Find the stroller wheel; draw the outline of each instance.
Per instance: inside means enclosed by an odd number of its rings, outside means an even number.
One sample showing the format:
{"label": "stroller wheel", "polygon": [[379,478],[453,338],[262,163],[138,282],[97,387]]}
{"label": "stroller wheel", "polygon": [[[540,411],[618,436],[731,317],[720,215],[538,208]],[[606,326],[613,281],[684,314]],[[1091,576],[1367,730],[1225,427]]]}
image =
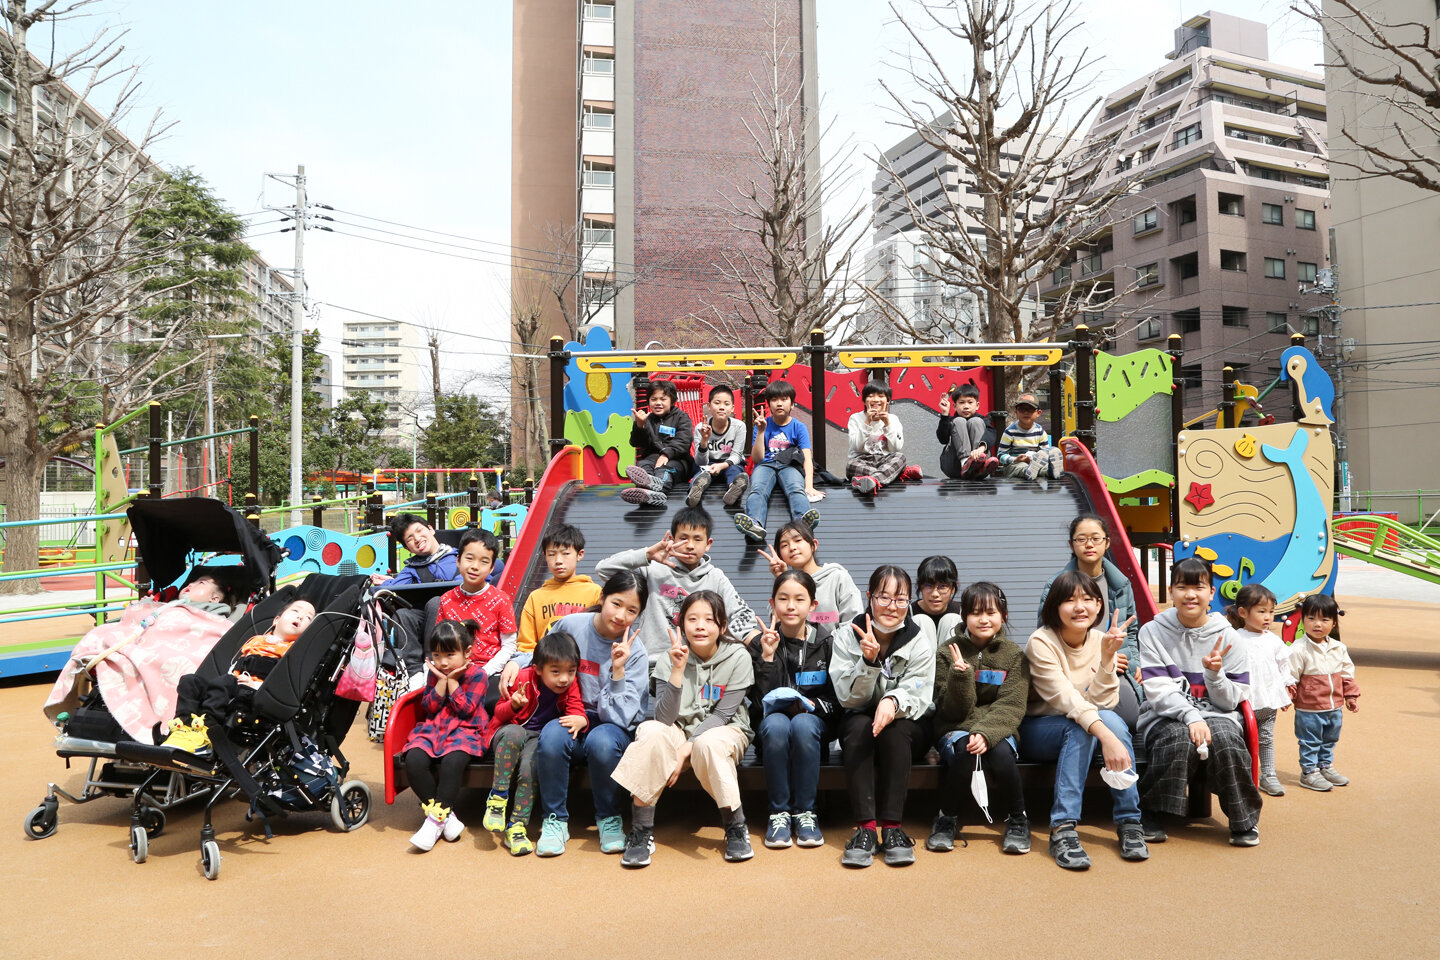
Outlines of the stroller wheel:
{"label": "stroller wheel", "polygon": [[140,812],[139,820],[149,838],[157,837],[162,834],[166,826],[166,817],[163,811],[156,808],[146,807]]}
{"label": "stroller wheel", "polygon": [[53,835],[58,830],[58,802],[44,802],[29,813],[24,820],[24,829],[27,836],[32,839],[44,839]]}
{"label": "stroller wheel", "polygon": [[219,876],[221,859],[217,843],[213,840],[208,840],[202,843],[201,854],[201,863],[203,872],[206,879],[213,880]]}
{"label": "stroller wheel", "polygon": [[132,859],[137,864],[144,863],[148,856],[148,835],[144,827],[137,825],[131,827],[130,848]]}
{"label": "stroller wheel", "polygon": [[339,787],[332,799],[331,806],[332,821],[337,829],[343,832],[348,832],[358,828],[367,822],[371,807],[371,793],[367,784],[359,779],[346,782]]}

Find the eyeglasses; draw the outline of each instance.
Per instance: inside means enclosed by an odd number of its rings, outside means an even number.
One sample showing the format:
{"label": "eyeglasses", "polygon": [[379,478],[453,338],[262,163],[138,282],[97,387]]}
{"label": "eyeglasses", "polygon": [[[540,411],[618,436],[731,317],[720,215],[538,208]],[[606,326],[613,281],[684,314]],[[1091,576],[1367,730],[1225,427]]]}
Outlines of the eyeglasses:
{"label": "eyeglasses", "polygon": [[894,597],[877,595],[872,597],[872,600],[876,606],[893,608],[906,606],[910,601],[909,596],[898,596]]}
{"label": "eyeglasses", "polygon": [[1089,535],[1087,536],[1081,536],[1072,538],[1071,542],[1078,545],[1096,545],[1108,542],[1109,537],[1101,535]]}

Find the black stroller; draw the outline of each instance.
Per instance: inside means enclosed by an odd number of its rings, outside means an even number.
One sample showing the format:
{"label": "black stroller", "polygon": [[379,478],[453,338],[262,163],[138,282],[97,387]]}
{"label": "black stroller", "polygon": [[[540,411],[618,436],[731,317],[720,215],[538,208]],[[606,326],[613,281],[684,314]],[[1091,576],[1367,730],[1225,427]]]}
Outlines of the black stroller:
{"label": "black stroller", "polygon": [[[150,767],[121,759],[115,745],[136,739],[117,720],[106,703],[96,678],[99,656],[75,663],[66,700],[47,706],[46,713],[59,729],[55,748],[68,767],[73,759],[89,763],[82,789],[75,795],[52,782],[40,804],[26,815],[23,829],[31,839],[44,839],[57,832],[59,799],[80,805],[104,797],[139,798],[140,827],[151,837],[164,830],[167,810],[207,792],[203,784],[181,773],[156,778]],[[147,599],[161,600],[166,588],[183,577],[186,583],[202,575],[212,576],[236,600],[243,620],[246,601],[262,598],[273,586],[273,571],[283,555],[282,549],[233,509],[214,499],[186,499],[137,501],[127,510],[141,560],[155,589]],[[217,622],[211,644],[251,628],[236,622],[227,629]]]}
{"label": "black stroller", "polygon": [[[151,781],[178,774],[202,784],[207,797],[201,836],[202,869],[207,879],[218,877],[221,857],[211,820],[214,804],[224,796],[242,792],[250,803],[250,816],[260,816],[270,836],[269,817],[297,811],[329,810],[334,826],[345,832],[365,824],[372,806],[369,788],[362,780],[347,780],[349,764],[339,747],[357,712],[360,702],[336,696],[336,683],[351,654],[362,613],[372,604],[368,577],[313,574],[297,584],[284,586],[247,613],[238,629],[226,634],[195,673],[205,679],[227,675],[242,645],[251,637],[268,631],[274,618],[296,599],[310,600],[318,614],[254,691],[242,687],[227,716],[214,717],[209,729],[213,753],[204,757],[171,746],[134,743],[117,744],[117,754],[126,761],[149,765]],[[146,790],[137,790],[131,835],[132,858],[141,863],[147,855]]]}

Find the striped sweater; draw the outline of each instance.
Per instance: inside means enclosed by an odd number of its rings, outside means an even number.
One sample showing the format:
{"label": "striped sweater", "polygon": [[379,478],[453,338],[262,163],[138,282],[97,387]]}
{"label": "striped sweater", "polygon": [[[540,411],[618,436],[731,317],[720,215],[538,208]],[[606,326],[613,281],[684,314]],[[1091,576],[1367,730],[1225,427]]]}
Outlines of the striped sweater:
{"label": "striped sweater", "polygon": [[1037,419],[1028,430],[1021,427],[1018,421],[1007,425],[999,441],[998,458],[1002,464],[1010,464],[1016,456],[1026,454],[1051,445],[1048,433]]}

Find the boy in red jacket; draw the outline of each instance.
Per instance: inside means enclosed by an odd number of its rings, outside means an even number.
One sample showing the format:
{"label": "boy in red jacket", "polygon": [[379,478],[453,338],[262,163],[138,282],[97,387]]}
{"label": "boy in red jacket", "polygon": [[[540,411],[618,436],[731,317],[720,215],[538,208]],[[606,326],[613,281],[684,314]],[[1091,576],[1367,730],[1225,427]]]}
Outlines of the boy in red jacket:
{"label": "boy in red jacket", "polygon": [[[502,842],[515,857],[535,850],[525,831],[536,791],[534,759],[541,729],[555,719],[576,737],[588,724],[577,676],[580,662],[579,646],[569,634],[553,630],[536,643],[531,664],[518,672],[510,696],[498,702],[487,733],[494,755],[494,778],[482,824],[486,830],[503,834]],[[518,764],[519,772],[513,805],[509,804],[511,782]],[[511,807],[507,826],[506,805]]]}

